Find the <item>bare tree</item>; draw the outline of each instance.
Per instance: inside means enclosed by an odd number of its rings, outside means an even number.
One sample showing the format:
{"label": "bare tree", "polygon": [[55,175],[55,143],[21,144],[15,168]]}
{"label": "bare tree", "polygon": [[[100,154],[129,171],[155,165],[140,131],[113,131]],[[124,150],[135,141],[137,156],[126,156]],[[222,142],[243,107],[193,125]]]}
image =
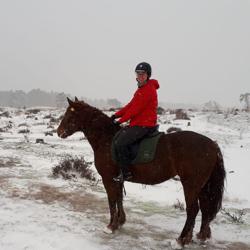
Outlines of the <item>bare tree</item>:
{"label": "bare tree", "polygon": [[240,97],[240,102],[245,102],[245,107],[247,112],[250,112],[250,93],[244,93],[246,94],[241,94]]}
{"label": "bare tree", "polygon": [[210,101],[206,103],[205,103],[203,107],[203,110],[206,111],[213,111],[217,113],[221,113],[221,109],[222,109],[220,105],[215,101]]}

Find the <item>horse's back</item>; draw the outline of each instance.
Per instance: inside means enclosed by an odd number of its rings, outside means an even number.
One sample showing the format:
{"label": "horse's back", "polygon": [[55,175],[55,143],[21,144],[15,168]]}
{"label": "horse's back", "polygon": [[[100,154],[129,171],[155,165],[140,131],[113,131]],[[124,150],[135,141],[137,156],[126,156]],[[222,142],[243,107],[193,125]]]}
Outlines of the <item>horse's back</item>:
{"label": "horse's back", "polygon": [[211,174],[215,166],[217,158],[218,149],[217,144],[208,137],[192,131],[180,131],[175,133],[163,134],[160,138],[157,147],[155,158],[152,162],[143,164],[134,165],[131,169],[133,169],[136,176],[134,182],[148,184],[157,184],[167,180],[178,174],[182,180],[187,179],[192,183],[199,182],[205,183],[207,179]]}
{"label": "horse's back", "polygon": [[215,166],[217,160],[218,150],[218,146],[216,142],[205,136],[201,134],[191,131],[181,131],[177,132],[163,135],[159,144],[159,155],[164,156],[169,164],[175,170],[178,175],[184,175],[199,172],[203,175],[210,175],[210,174]]}
{"label": "horse's back", "polygon": [[164,137],[165,142],[167,142],[178,147],[182,147],[191,146],[197,149],[198,149],[198,147],[206,148],[209,147],[214,147],[216,144],[213,140],[206,136],[193,131],[188,131],[183,130],[185,131],[180,131],[168,134],[165,134]]}

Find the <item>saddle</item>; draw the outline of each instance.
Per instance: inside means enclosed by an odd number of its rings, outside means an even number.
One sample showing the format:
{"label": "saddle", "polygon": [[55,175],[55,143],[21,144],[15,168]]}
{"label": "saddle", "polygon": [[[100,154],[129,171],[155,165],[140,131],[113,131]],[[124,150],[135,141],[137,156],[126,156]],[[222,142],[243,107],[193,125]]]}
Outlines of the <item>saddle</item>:
{"label": "saddle", "polygon": [[[157,145],[160,138],[164,133],[165,132],[159,132],[157,128],[155,131],[147,135],[140,140],[130,146],[130,153],[131,165],[142,163],[147,163],[153,160],[154,160]],[[117,163],[117,159],[113,143],[111,148],[112,152],[112,157],[113,161]]]}

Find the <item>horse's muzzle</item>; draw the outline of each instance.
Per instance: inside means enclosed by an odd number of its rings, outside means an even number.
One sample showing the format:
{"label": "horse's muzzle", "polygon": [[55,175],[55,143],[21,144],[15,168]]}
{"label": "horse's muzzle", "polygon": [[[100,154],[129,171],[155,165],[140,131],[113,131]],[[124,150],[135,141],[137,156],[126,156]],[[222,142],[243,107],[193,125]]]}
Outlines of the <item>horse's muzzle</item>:
{"label": "horse's muzzle", "polygon": [[68,136],[66,131],[63,129],[59,129],[58,128],[57,133],[60,138],[66,138]]}

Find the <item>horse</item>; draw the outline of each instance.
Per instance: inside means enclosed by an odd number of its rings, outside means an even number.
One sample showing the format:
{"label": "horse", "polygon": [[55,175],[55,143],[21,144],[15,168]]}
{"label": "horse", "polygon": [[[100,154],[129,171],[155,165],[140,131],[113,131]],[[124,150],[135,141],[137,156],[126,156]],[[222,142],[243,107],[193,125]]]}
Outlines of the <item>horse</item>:
{"label": "horse", "polygon": [[[177,239],[178,244],[182,245],[189,244],[192,240],[195,220],[199,210],[201,210],[201,225],[197,238],[203,241],[211,237],[210,223],[215,217],[221,207],[224,190],[224,183],[226,175],[222,153],[217,143],[209,138],[205,136],[192,131],[181,131],[173,133],[167,134],[164,133],[159,140],[156,148],[155,157],[151,162],[129,166],[133,176],[130,182],[153,185],[161,183],[178,175],[182,184],[184,192],[186,205],[186,222],[180,235]],[[90,144],[94,152],[94,160],[95,166],[102,179],[103,184],[107,194],[110,214],[110,221],[106,228],[110,233],[114,232],[125,223],[126,217],[123,206],[123,184],[112,181],[119,172],[119,168],[112,158],[111,150],[112,140],[114,136],[122,127],[114,123],[111,118],[98,109],[90,105],[83,101],[79,101],[76,97],[74,101],[67,98],[69,105],[57,129],[58,136],[62,138],[66,138],[78,131],[82,131]]]}

